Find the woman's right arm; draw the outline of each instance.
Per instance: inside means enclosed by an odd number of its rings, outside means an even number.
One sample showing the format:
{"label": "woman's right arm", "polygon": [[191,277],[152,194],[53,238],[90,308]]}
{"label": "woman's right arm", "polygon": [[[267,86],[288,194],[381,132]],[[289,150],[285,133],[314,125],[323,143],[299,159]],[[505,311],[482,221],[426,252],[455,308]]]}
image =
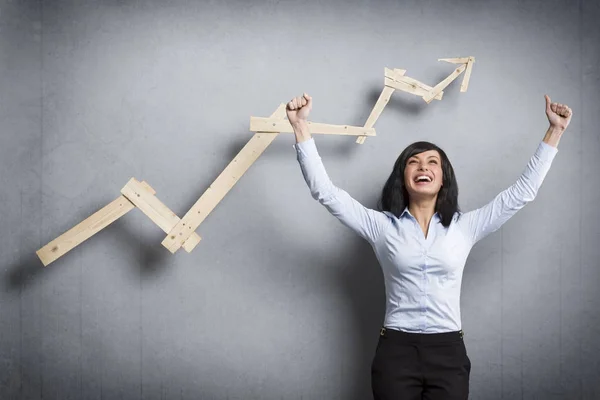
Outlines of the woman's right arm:
{"label": "woman's right arm", "polygon": [[[297,152],[297,157],[305,180],[310,190],[312,197],[327,208],[329,212],[337,218],[346,226],[371,243],[375,242],[380,235],[391,222],[384,213],[365,207],[353,198],[345,191],[335,186],[331,181],[325,169],[317,150],[315,142],[310,133],[306,119],[312,103],[311,98],[306,94],[301,98],[297,98],[288,103],[288,117],[295,133],[296,141],[295,148]],[[298,114],[304,117],[298,119]],[[308,110],[302,110],[305,106]],[[307,111],[301,115],[301,111]],[[296,115],[292,113],[298,111]]]}

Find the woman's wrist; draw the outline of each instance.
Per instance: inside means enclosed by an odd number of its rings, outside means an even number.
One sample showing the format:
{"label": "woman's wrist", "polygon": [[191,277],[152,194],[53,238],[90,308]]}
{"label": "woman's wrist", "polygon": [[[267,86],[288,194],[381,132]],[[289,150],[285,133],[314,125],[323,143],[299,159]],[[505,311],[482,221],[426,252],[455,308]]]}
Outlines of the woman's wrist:
{"label": "woman's wrist", "polygon": [[561,137],[564,132],[564,129],[560,127],[551,125],[548,129],[543,139],[544,142],[554,147],[557,147]]}
{"label": "woman's wrist", "polygon": [[291,124],[296,138],[296,142],[298,143],[311,139],[311,135],[306,120],[300,119]]}

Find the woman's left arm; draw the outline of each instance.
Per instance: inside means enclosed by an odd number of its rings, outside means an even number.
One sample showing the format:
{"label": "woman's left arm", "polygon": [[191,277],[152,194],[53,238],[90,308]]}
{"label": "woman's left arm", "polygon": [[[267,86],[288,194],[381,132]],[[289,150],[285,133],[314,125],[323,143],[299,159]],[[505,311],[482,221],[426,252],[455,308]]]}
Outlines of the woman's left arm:
{"label": "woman's left arm", "polygon": [[473,245],[491,233],[496,231],[512,216],[529,202],[533,201],[546,175],[557,152],[557,146],[572,117],[572,111],[568,106],[557,103],[552,103],[549,97],[545,95],[546,101],[546,112],[550,125],[542,141],[520,177],[514,184],[500,193],[490,202],[481,208],[465,213],[461,218],[461,223],[471,239]]}

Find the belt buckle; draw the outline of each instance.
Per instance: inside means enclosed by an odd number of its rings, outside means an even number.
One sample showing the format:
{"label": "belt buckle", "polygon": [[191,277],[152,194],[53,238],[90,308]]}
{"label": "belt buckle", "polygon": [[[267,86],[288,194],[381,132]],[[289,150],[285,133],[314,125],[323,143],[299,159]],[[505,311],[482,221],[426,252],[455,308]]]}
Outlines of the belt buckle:
{"label": "belt buckle", "polygon": [[384,328],[386,327],[382,327],[380,330],[380,336],[385,336],[386,329]]}

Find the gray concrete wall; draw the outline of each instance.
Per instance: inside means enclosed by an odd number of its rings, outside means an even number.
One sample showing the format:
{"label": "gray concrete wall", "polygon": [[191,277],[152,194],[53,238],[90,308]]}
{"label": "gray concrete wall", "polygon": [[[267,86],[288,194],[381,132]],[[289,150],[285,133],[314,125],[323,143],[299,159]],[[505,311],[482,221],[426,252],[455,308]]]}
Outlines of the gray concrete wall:
{"label": "gray concrete wall", "polygon": [[269,116],[279,104],[305,91],[314,96],[313,122],[363,125],[383,86],[383,67],[407,69],[407,75],[434,85],[453,70],[438,57],[476,56],[469,92],[459,93],[461,77],[446,90],[443,100],[430,103],[397,91],[375,126],[379,135],[358,146],[351,137],[317,136],[317,145],[333,181],[372,208],[399,152],[414,140],[431,140],[446,150],[458,175],[461,208],[466,211],[484,204],[517,179],[547,129],[543,94],[571,106],[575,115],[537,199],[473,249],[466,267],[462,295],[463,326],[472,363],[472,399],[600,399],[600,227],[598,161],[600,154],[600,45],[598,1],[268,1],[161,2],[157,1],[4,1],[0,7],[0,188],[0,399],[369,399],[369,370],[384,309],[383,278],[371,249],[310,197],[296,162],[292,134],[280,135],[197,231],[204,238],[194,252],[172,255],[159,244],[165,235],[137,209],[45,269],[34,251],[115,198],[131,176],[148,181],[171,209],[182,216],[249,139],[249,116]]}

